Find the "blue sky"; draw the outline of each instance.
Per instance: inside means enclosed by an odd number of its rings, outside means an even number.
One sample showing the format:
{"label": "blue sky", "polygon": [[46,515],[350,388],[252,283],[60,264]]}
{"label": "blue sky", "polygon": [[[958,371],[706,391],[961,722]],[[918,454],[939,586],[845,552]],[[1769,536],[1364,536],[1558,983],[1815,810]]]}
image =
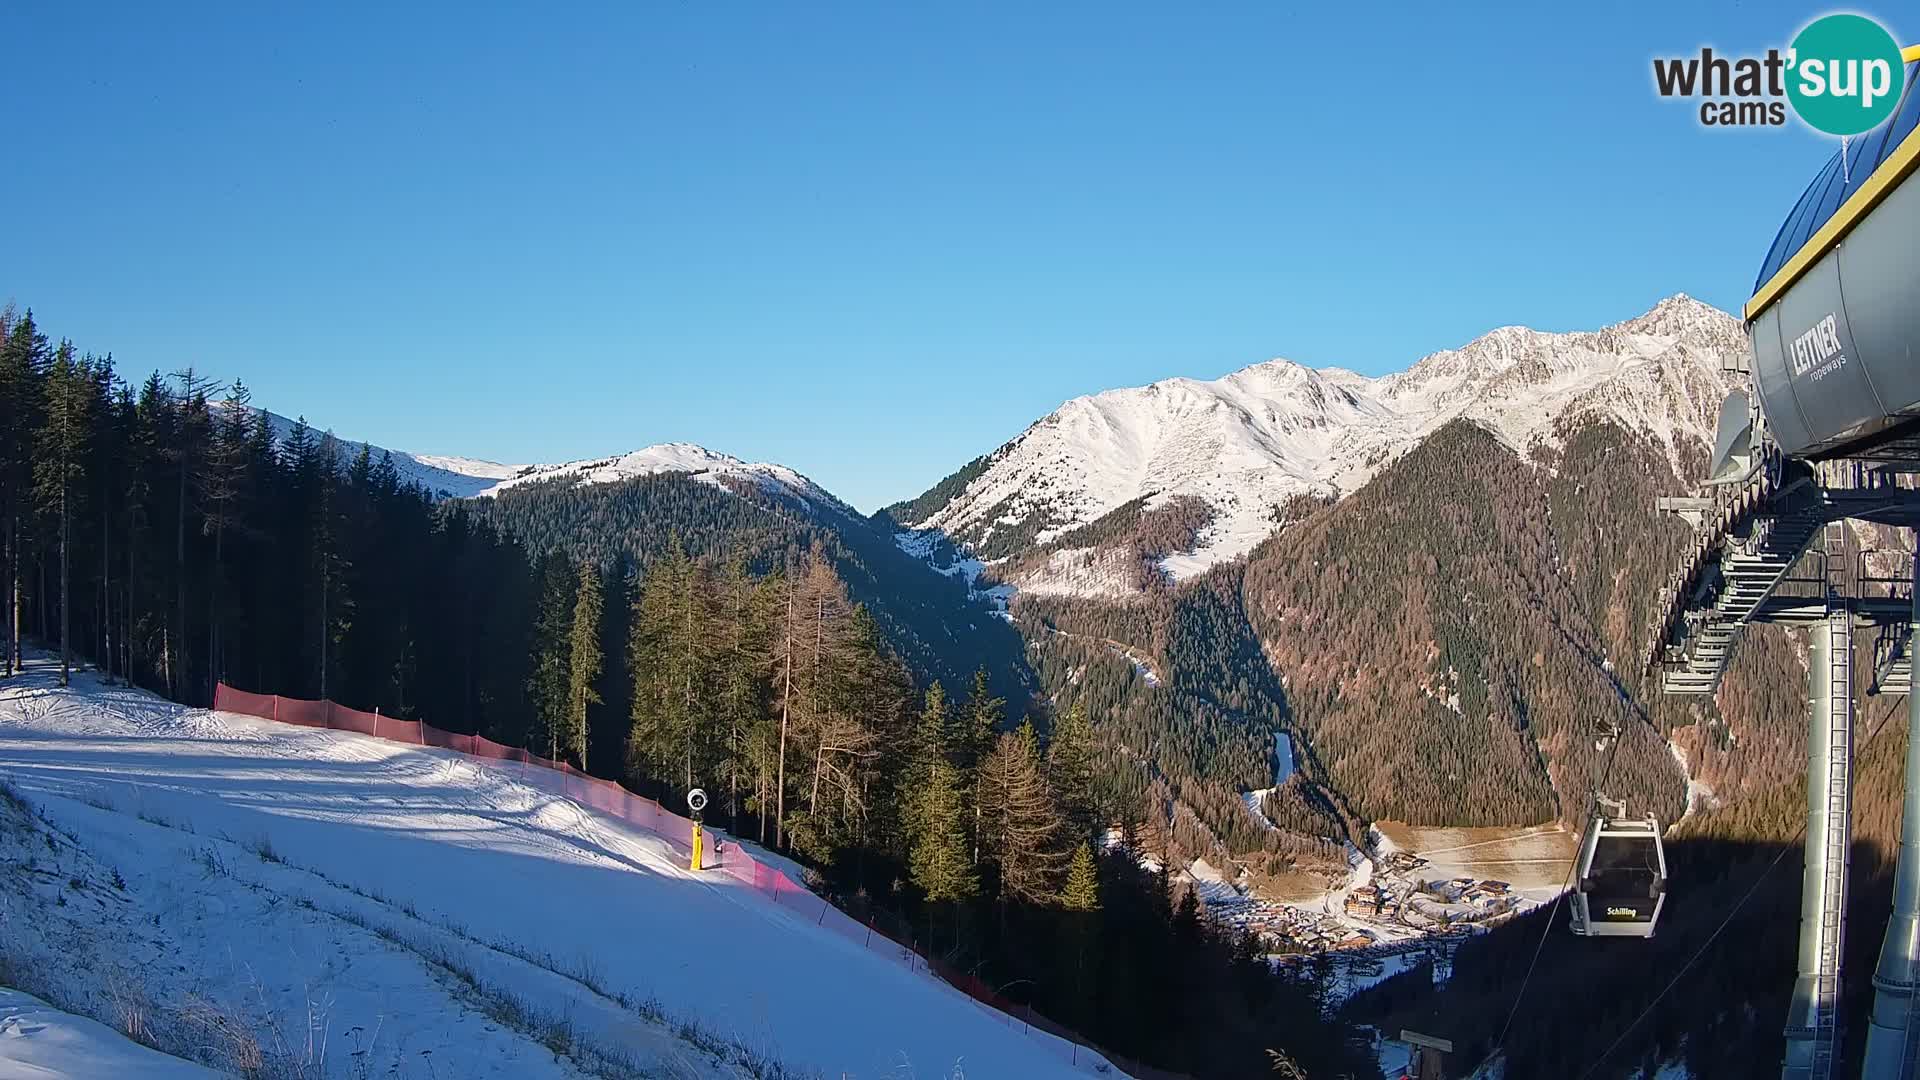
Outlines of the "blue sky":
{"label": "blue sky", "polygon": [[1822,8],[1759,3],[1642,5],[1220,4],[1184,19],[1162,4],[851,5],[834,4],[352,5],[10,5],[0,13],[6,140],[0,159],[0,295],[30,306],[50,332],[114,356],[133,375],[190,364],[253,386],[257,404],[387,446],[515,461],[559,461],[678,439],[797,467],[865,510],[918,492],[1073,395],[1180,375],[1210,378],[1274,356],[1382,373],[1506,323],[1585,329],[1632,316],[1678,290],[1730,309],[1743,301],[1775,228],[1831,147],[1805,130],[1703,130],[1688,105],[1653,95],[1651,57],[1779,45]]}

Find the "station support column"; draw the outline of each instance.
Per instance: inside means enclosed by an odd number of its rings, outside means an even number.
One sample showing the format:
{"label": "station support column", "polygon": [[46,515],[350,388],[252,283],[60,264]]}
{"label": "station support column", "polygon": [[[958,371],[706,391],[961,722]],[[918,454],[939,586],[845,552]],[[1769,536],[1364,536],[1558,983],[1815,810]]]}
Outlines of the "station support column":
{"label": "station support column", "polygon": [[1809,667],[1808,807],[1798,970],[1784,1030],[1786,1041],[1782,1080],[1830,1080],[1836,1072],[1839,1037],[1839,990],[1851,841],[1851,800],[1854,705],[1853,684],[1853,614],[1847,601],[1848,537],[1844,520],[1826,525],[1827,618],[1812,628]]}
{"label": "station support column", "polygon": [[[1915,1080],[1920,1052],[1920,1024],[1915,1023],[1916,995],[1920,977],[1920,699],[1910,689],[1907,695],[1908,722],[1903,809],[1892,910],[1873,979],[1875,994],[1862,1069],[1862,1080]],[[1915,583],[1910,630],[1920,626],[1920,552],[1915,553]],[[1911,658],[1914,640],[1910,635],[1908,647]]]}

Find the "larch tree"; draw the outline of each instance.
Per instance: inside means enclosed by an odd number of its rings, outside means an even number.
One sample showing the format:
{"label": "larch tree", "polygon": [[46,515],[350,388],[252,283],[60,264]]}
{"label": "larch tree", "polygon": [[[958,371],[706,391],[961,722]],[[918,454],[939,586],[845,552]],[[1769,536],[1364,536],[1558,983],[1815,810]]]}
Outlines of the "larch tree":
{"label": "larch tree", "polygon": [[1061,821],[1044,776],[1035,730],[1028,722],[1015,731],[1000,735],[980,769],[975,801],[981,824],[978,842],[987,859],[999,867],[1001,904],[1013,900],[1037,906],[1051,903],[1058,894],[1065,856],[1061,843]]}
{"label": "larch tree", "polygon": [[787,769],[795,750],[802,764],[811,759],[823,733],[829,672],[843,660],[850,610],[844,583],[839,579],[823,546],[817,543],[809,549],[797,570],[787,578],[781,627],[774,649],[774,664],[778,679],[776,690],[780,719],[774,796],[776,844],[786,845]]}
{"label": "larch tree", "polygon": [[910,682],[888,652],[870,612],[857,604],[852,611],[834,665],[824,671],[817,706],[818,722],[808,730],[814,756],[804,817],[807,845],[797,845],[822,862],[832,862],[842,849],[860,843],[866,834],[868,812],[886,737],[895,733]]}

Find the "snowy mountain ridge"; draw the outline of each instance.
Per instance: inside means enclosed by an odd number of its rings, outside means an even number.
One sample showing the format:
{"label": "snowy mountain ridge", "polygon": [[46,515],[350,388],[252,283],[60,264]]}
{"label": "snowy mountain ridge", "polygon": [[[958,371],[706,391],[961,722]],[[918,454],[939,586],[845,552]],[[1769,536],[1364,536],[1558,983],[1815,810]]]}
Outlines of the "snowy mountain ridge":
{"label": "snowy mountain ridge", "polygon": [[[1429,354],[1401,372],[1370,378],[1342,368],[1311,368],[1280,358],[1212,380],[1177,378],[1074,398],[992,453],[965,486],[919,520],[903,523],[916,530],[939,530],[991,562],[1054,540],[1138,498],[1149,496],[1149,509],[1182,495],[1204,498],[1214,515],[1191,552],[1170,555],[1161,565],[1177,579],[1246,553],[1272,532],[1279,507],[1295,493],[1338,496],[1352,492],[1448,421],[1464,417],[1486,427],[1524,456],[1539,446],[1555,446],[1560,422],[1589,415],[1611,420],[1656,442],[1676,463],[1689,446],[1710,441],[1717,408],[1729,385],[1721,370],[1747,351],[1745,335],[1734,317],[1684,295],[1674,295],[1639,317],[1595,331],[1554,333],[1514,326],[1496,329],[1459,348]],[[1035,592],[1079,592],[1082,586],[1028,571],[1015,584]]]}
{"label": "snowy mountain ridge", "polygon": [[785,466],[766,462],[752,463],[690,443],[655,444],[626,454],[548,465],[521,466],[513,475],[476,493],[488,497],[516,487],[541,481],[570,479],[579,484],[616,483],[643,476],[677,471],[725,489],[731,483],[752,484],[767,493],[817,505],[824,505],[853,516],[856,511],[802,474]]}
{"label": "snowy mountain ridge", "polygon": [[[553,464],[507,464],[461,456],[412,453],[336,437],[344,459],[350,459],[365,444],[374,459],[389,453],[403,483],[417,484],[439,498],[490,497],[519,486],[552,480],[570,480],[577,484],[607,484],[668,472],[684,473],[725,490],[735,484],[750,484],[771,495],[856,516],[857,512],[819,485],[793,469],[773,463],[752,463],[690,443],[660,443],[622,454]],[[298,422],[267,410],[255,410],[266,418],[276,442],[283,442]]]}

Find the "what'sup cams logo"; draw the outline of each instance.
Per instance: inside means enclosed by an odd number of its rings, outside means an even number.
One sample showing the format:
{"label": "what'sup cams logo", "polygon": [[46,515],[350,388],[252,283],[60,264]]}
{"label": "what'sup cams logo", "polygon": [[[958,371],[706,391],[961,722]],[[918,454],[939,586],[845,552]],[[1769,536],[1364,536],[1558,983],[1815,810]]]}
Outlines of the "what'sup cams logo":
{"label": "what'sup cams logo", "polygon": [[1699,123],[1712,127],[1783,126],[1790,110],[1809,126],[1825,134],[1846,137],[1870,131],[1888,119],[1900,100],[1906,76],[1901,47],[1891,33],[1872,19],[1856,14],[1829,14],[1813,21],[1798,33],[1787,50],[1769,49],[1764,56],[1727,57],[1703,47],[1697,55],[1653,59],[1655,89],[1662,98],[1699,99]]}

